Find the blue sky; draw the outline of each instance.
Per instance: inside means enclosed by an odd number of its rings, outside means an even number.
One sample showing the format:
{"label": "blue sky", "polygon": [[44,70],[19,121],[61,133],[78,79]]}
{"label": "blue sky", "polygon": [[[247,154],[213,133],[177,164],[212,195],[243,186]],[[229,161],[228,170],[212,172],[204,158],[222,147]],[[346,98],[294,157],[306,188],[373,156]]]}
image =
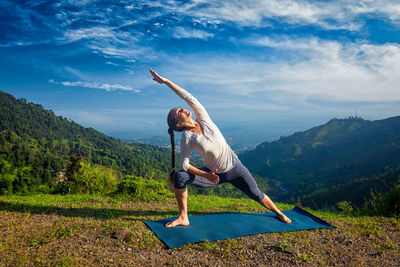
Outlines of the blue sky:
{"label": "blue sky", "polygon": [[42,105],[60,115],[113,136],[128,139],[147,136],[167,136],[166,115],[171,107],[186,105],[166,87],[153,82],[148,71],[150,67],[193,93],[208,110],[212,118],[226,136],[242,142],[255,143],[275,138],[324,123],[334,117],[345,118],[356,114],[366,119],[374,120],[400,115],[400,4],[398,0],[366,1],[359,0],[329,1],[262,0],[198,1],[101,1],[89,0],[49,1],[15,1],[1,0],[0,5],[0,90]]}

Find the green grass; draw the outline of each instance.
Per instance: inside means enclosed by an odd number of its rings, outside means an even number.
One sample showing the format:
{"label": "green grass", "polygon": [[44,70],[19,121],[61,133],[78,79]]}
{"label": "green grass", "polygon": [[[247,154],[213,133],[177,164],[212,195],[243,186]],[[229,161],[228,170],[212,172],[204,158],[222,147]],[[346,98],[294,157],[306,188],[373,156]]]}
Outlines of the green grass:
{"label": "green grass", "polygon": [[[85,217],[90,216],[102,218],[114,218],[136,213],[117,208],[128,203],[135,203],[135,200],[123,195],[109,196],[90,194],[55,195],[47,194],[35,194],[37,195],[19,196],[12,195],[8,196],[0,196],[0,203],[7,204],[6,209],[12,211],[21,211],[35,213],[53,213],[68,216],[80,216]],[[254,201],[249,199],[224,198],[215,196],[193,195],[188,198],[188,212],[191,214],[205,214],[215,212],[267,212],[267,210]],[[168,211],[166,214],[176,215],[176,210],[172,210],[168,207],[159,202],[140,203],[145,206],[158,205],[157,209]],[[291,209],[294,205],[282,204],[276,203],[280,209]],[[167,203],[176,202],[172,197],[164,201]],[[149,214],[144,211],[143,215]],[[154,213],[152,217],[158,214]],[[162,215],[164,213],[158,212]]]}
{"label": "green grass", "polygon": [[[110,196],[91,194],[72,194],[66,195],[37,194],[33,195],[21,196],[14,195],[0,196],[0,204],[3,210],[10,211],[22,212],[26,214],[54,214],[69,217],[90,217],[98,219],[110,219],[134,217],[140,220],[148,219],[153,220],[164,218],[167,216],[176,216],[177,210],[175,199],[171,197],[161,202],[149,202],[147,203],[139,202],[125,195],[118,195]],[[201,195],[190,195],[188,201],[188,209],[189,215],[197,215],[227,212],[269,212],[256,202],[250,199],[244,198],[240,199]],[[359,224],[367,233],[375,231],[377,235],[379,231],[372,225],[374,221],[369,219],[369,216],[359,216],[342,212],[336,212],[319,210],[315,210],[305,207],[305,210],[325,220],[332,220],[340,218],[343,221]],[[278,203],[274,203],[282,210],[292,209],[294,205]],[[400,230],[400,221],[395,218],[391,218],[392,222]],[[144,208],[132,210],[132,206]]]}

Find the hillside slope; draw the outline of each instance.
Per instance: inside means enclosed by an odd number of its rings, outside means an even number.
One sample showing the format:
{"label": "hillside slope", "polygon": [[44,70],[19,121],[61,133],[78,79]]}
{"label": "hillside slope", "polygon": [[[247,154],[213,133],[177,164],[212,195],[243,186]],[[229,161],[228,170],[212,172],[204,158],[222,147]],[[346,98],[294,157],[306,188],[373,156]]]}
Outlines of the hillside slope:
{"label": "hillside slope", "polygon": [[50,110],[46,110],[40,105],[32,103],[27,103],[25,99],[16,99],[11,95],[0,91],[0,174],[13,173],[22,178],[24,172],[29,179],[28,183],[51,183],[55,181],[52,173],[56,173],[65,168],[71,155],[76,154],[81,155],[90,162],[114,168],[123,174],[129,174],[146,177],[152,177],[165,179],[170,162],[170,154],[168,150],[149,145],[126,143],[105,135],[91,128],[86,128],[68,119],[56,115]]}
{"label": "hillside slope", "polygon": [[346,184],[353,180],[365,177],[371,177],[379,175],[389,169],[393,169],[400,165],[400,116],[383,120],[373,121],[364,120],[360,118],[334,119],[325,124],[303,132],[298,132],[290,136],[281,138],[277,141],[262,143],[254,150],[241,154],[240,157],[244,164],[253,172],[261,176],[279,182],[281,187],[290,192],[285,195],[280,195],[280,200],[296,199],[302,196],[324,188],[328,188],[334,185]]}

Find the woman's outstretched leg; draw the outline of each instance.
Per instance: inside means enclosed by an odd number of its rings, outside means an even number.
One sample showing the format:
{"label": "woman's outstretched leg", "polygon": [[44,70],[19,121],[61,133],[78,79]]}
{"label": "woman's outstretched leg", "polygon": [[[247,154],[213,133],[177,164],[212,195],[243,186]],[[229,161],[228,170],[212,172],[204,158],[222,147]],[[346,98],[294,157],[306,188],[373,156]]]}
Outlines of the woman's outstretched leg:
{"label": "woman's outstretched leg", "polygon": [[179,214],[178,218],[173,221],[166,224],[165,226],[168,227],[174,227],[180,225],[187,226],[189,225],[189,221],[187,211],[187,202],[188,192],[186,187],[183,189],[174,189],[175,194],[179,209]]}
{"label": "woman's outstretched leg", "polygon": [[279,220],[285,223],[291,223],[291,220],[280,211],[275,205],[270,198],[266,195],[259,189],[255,180],[246,167],[239,161],[238,161],[233,169],[232,169],[226,173],[226,177],[227,181],[243,192],[251,198],[259,203],[276,214]]}
{"label": "woman's outstretched leg", "polygon": [[264,197],[259,203],[276,214],[279,220],[285,223],[291,223],[291,219],[290,219],[279,210],[268,196],[264,194]]}

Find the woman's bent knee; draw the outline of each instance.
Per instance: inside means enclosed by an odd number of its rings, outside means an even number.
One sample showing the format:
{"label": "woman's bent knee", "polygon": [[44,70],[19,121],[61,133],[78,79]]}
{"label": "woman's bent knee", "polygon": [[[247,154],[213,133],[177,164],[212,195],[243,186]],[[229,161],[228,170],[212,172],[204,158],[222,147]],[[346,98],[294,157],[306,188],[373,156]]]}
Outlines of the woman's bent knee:
{"label": "woman's bent knee", "polygon": [[179,189],[183,189],[187,186],[186,185],[190,178],[188,173],[186,171],[180,170],[174,174],[174,188]]}

